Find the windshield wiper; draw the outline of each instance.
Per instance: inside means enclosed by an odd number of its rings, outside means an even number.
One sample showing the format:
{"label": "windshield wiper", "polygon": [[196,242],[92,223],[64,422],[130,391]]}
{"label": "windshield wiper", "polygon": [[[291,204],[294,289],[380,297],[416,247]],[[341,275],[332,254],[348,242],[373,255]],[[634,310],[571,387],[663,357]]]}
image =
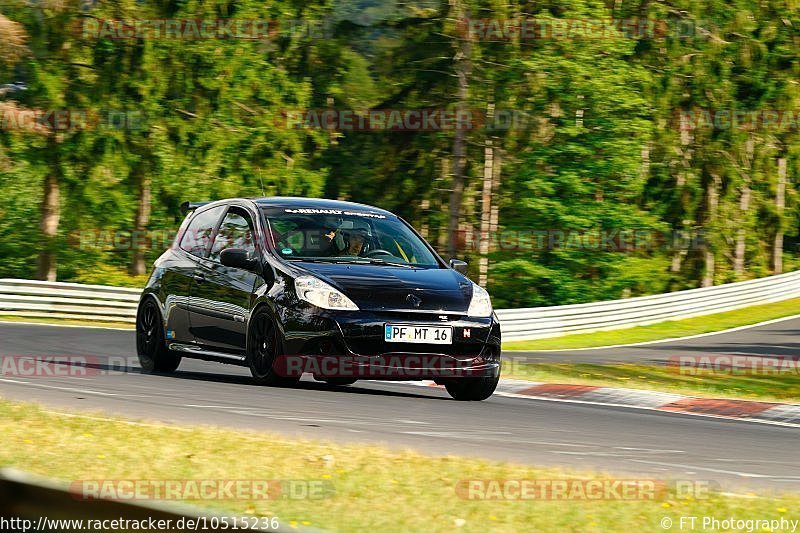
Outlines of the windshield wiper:
{"label": "windshield wiper", "polygon": [[378,258],[362,258],[362,262],[366,261],[365,265],[366,264],[376,264],[389,266],[393,266],[413,269],[418,268],[416,265],[405,263],[399,263],[393,262]]}
{"label": "windshield wiper", "polygon": [[353,261],[346,260],[337,258],[300,258],[296,257],[294,258],[283,258],[286,260],[292,262],[301,262],[324,263],[352,263]]}
{"label": "windshield wiper", "polygon": [[415,269],[420,267],[417,265],[393,262],[378,258],[360,257],[347,258],[339,257],[332,257],[328,258],[318,257],[309,258],[296,257],[292,258],[284,258],[285,260],[293,262],[331,263],[340,264],[353,264],[390,266]]}

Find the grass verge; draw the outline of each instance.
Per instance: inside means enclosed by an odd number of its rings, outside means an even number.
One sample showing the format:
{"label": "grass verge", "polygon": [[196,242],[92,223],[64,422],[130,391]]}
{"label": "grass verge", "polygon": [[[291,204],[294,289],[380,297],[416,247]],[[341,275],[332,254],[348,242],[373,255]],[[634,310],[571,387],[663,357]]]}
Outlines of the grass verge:
{"label": "grass verge", "polygon": [[201,427],[188,428],[158,424],[134,424],[129,421],[47,411],[34,405],[0,400],[0,430],[4,445],[0,447],[0,464],[68,481],[108,479],[124,480],[253,479],[329,480],[335,495],[317,500],[206,501],[203,505],[226,512],[278,517],[283,527],[309,526],[335,531],[371,530],[390,531],[583,531],[658,530],[665,516],[677,523],[681,516],[733,516],[743,519],[798,519],[799,495],[763,493],[746,497],[715,493],[680,498],[674,491],[653,500],[623,501],[486,501],[463,499],[454,490],[459,479],[611,479],[606,474],[569,472],[457,457],[432,457],[409,451],[392,451],[378,446],[333,444],[328,442],[289,439],[266,434]]}
{"label": "grass verge", "polygon": [[608,387],[620,387],[670,392],[692,396],[781,402],[786,403],[800,403],[800,377],[794,368],[751,376],[745,370],[735,370],[720,372],[701,370],[692,373],[682,372],[676,367],[623,364],[517,363],[505,364],[504,378],[509,378],[556,383],[590,385]]}
{"label": "grass verge", "polygon": [[551,338],[523,341],[514,341],[503,343],[503,350],[549,350],[597,347],[653,341],[719,331],[794,315],[800,313],[800,299],[791,299],[784,301],[749,307],[737,310],[691,318],[623,329],[590,333],[574,334]]}
{"label": "grass verge", "polygon": [[94,321],[52,318],[22,317],[9,315],[0,315],[0,322],[25,322],[41,324],[45,324],[88,327],[88,326],[135,330],[134,324],[120,322],[116,322]]}

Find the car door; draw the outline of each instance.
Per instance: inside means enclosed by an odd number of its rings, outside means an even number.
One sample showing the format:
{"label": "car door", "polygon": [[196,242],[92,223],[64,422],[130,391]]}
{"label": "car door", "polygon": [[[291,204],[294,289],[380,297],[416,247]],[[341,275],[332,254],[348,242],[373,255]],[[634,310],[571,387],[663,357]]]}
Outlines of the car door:
{"label": "car door", "polygon": [[226,209],[224,205],[192,213],[187,219],[179,232],[180,238],[178,244],[163,265],[164,273],[161,278],[161,283],[165,296],[165,317],[166,321],[165,334],[169,341],[181,343],[194,343],[194,337],[190,330],[190,294],[194,276],[200,259],[205,256],[210,245],[211,239],[219,221]]}
{"label": "car door", "polygon": [[200,260],[193,281],[191,295],[191,330],[198,344],[214,349],[237,352],[245,351],[246,331],[255,286],[259,278],[257,274],[243,269],[224,266],[220,262],[220,253],[227,248],[240,248],[248,251],[251,258],[255,258],[257,253],[252,214],[242,206],[231,205],[216,232],[208,255]]}

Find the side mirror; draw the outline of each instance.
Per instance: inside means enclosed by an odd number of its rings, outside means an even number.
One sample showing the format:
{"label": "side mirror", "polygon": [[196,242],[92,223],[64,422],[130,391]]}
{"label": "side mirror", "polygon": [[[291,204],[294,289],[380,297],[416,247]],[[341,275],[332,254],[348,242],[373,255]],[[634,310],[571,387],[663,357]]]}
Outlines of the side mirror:
{"label": "side mirror", "polygon": [[246,250],[238,248],[230,248],[223,250],[220,254],[220,260],[221,264],[228,267],[239,268],[251,271],[256,271],[258,267],[258,260],[249,258],[249,254]]}
{"label": "side mirror", "polygon": [[449,266],[453,269],[462,274],[466,275],[468,266],[468,263],[464,261],[456,259],[449,259]]}

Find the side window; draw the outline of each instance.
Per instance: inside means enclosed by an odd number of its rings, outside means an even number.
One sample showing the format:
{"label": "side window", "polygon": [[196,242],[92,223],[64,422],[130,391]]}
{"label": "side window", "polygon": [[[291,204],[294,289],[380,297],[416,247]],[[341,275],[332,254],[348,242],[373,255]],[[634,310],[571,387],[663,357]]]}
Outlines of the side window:
{"label": "side window", "polygon": [[305,239],[303,233],[294,222],[286,220],[272,219],[270,223],[276,243],[276,245],[281,255],[288,256],[303,249]]}
{"label": "side window", "polygon": [[195,214],[190,222],[181,240],[180,247],[187,252],[198,257],[204,257],[217,223],[225,210],[226,206],[220,206]]}
{"label": "side window", "polygon": [[232,208],[225,217],[220,226],[209,256],[210,260],[219,261],[220,253],[224,250],[230,248],[239,248],[247,250],[251,258],[255,255],[255,249],[253,229],[253,225],[248,214],[241,210]]}
{"label": "side window", "polygon": [[292,231],[287,237],[287,241],[290,247],[294,250],[300,250],[304,247],[305,237],[302,231]]}

